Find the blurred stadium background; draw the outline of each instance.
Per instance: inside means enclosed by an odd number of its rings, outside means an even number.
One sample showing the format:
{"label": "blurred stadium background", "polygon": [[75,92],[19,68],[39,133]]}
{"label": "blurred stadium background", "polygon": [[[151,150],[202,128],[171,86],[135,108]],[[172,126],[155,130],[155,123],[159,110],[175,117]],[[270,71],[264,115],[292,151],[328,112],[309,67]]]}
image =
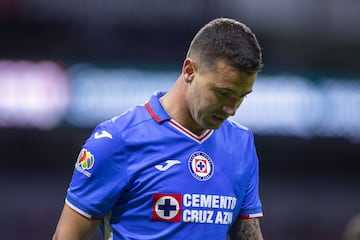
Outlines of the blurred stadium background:
{"label": "blurred stadium background", "polygon": [[96,124],[148,99],[153,90],[168,90],[176,79],[191,38],[203,24],[216,17],[232,17],[244,22],[252,28],[263,47],[265,68],[260,74],[254,90],[234,118],[254,130],[261,167],[261,192],[265,216],[261,221],[265,239],[290,240],[339,240],[347,220],[360,211],[360,32],[358,28],[360,2],[353,0],[324,0],[318,1],[302,0],[198,0],[194,1],[136,0],[107,1],[83,0],[72,1],[68,0],[51,1],[41,0],[0,0],[0,154],[1,158],[0,239],[49,239],[55,229],[78,151]]}

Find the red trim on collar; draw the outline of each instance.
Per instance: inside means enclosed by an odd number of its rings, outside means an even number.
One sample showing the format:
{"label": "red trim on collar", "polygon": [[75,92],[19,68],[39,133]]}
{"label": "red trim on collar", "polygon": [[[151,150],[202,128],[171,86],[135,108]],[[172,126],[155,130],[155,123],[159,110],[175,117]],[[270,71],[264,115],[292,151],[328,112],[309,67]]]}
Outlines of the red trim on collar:
{"label": "red trim on collar", "polygon": [[171,118],[170,122],[172,125],[185,134],[190,137],[199,142],[201,142],[207,138],[208,138],[210,134],[214,131],[213,129],[209,129],[205,130],[205,131],[202,135],[198,136],[187,129],[174,120],[172,119]]}
{"label": "red trim on collar", "polygon": [[162,121],[155,113],[152,109],[148,101],[146,104],[145,102],[145,106],[147,110],[150,115],[156,122],[161,123]]}

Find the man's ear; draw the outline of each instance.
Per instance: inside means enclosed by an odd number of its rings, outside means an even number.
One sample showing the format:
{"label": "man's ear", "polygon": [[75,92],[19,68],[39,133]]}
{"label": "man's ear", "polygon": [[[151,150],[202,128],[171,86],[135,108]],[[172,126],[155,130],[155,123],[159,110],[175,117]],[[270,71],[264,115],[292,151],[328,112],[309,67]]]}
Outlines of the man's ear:
{"label": "man's ear", "polygon": [[196,67],[196,63],[193,59],[189,58],[186,58],[184,61],[182,71],[182,73],[185,79],[185,81],[190,82],[193,80],[196,71],[197,65]]}

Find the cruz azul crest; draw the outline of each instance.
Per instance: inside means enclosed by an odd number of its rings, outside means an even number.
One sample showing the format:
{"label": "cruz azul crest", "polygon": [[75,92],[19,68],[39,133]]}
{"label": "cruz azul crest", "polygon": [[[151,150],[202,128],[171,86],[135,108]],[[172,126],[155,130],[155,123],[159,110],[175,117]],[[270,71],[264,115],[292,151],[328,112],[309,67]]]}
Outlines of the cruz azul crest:
{"label": "cruz azul crest", "polygon": [[209,180],[212,176],[214,172],[214,165],[212,160],[206,153],[199,151],[194,153],[190,156],[188,163],[189,170],[193,177],[200,181],[204,181]]}

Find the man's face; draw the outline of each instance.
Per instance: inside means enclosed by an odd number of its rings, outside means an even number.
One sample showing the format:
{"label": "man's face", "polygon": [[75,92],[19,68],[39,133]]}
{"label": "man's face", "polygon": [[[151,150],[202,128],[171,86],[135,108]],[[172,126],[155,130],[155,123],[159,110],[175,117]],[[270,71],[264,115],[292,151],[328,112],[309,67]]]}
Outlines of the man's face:
{"label": "man's face", "polygon": [[218,61],[214,67],[210,69],[195,70],[192,81],[190,82],[186,96],[187,106],[188,106],[193,123],[193,127],[199,131],[206,129],[216,129],[230,116],[235,115],[236,111],[241,104],[245,96],[251,92],[256,78],[257,73],[250,74],[244,73],[226,64],[222,61]]}

